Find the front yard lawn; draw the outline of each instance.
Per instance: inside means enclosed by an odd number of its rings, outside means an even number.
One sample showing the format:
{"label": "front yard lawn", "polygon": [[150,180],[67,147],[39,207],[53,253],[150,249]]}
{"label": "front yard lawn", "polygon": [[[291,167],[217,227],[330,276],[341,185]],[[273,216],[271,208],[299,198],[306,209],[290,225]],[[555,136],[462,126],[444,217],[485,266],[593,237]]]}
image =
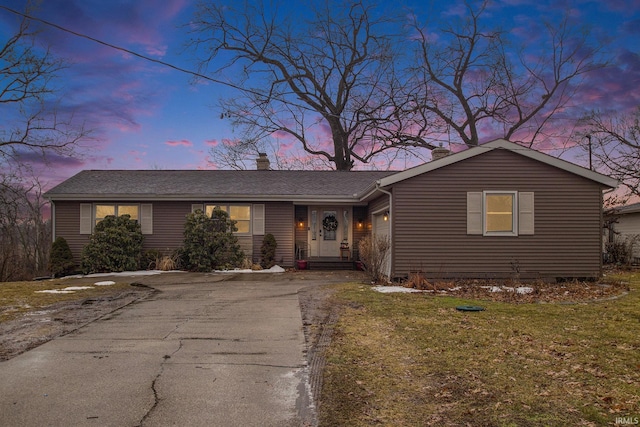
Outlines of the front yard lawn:
{"label": "front yard lawn", "polygon": [[105,295],[110,295],[130,288],[130,283],[116,283],[106,286],[96,286],[95,282],[100,280],[82,279],[71,280],[65,279],[55,279],[42,281],[20,282],[0,282],[0,323],[14,319],[27,313],[43,309],[57,303],[82,300],[89,298],[98,298]]}
{"label": "front yard lawn", "polygon": [[[627,295],[597,302],[567,303],[520,303],[480,300],[420,293],[408,294],[384,294],[375,292],[367,285],[352,283],[341,285],[334,296],[334,304],[341,306],[341,315],[335,327],[331,345],[327,351],[320,408],[320,426],[429,426],[599,426],[632,423],[640,417],[640,274],[628,273],[615,279],[628,281],[630,290]],[[479,312],[461,312],[455,308],[462,305],[482,306],[487,310]]]}

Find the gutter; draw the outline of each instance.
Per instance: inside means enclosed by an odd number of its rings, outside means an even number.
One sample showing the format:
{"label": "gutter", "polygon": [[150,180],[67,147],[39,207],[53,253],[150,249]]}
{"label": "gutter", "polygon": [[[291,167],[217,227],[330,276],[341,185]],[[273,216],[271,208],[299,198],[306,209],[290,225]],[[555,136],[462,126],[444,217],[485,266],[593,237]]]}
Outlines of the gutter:
{"label": "gutter", "polygon": [[296,196],[286,195],[251,195],[223,194],[194,194],[172,195],[140,194],[106,194],[102,195],[94,194],[45,194],[44,197],[50,201],[69,201],[96,202],[130,201],[134,202],[151,201],[149,202],[161,201],[190,202],[194,201],[207,200],[230,202],[291,202],[295,204],[316,204],[320,203],[342,205],[352,205],[365,204],[359,198],[354,195],[337,196],[329,195],[315,195],[311,196],[303,195]]}

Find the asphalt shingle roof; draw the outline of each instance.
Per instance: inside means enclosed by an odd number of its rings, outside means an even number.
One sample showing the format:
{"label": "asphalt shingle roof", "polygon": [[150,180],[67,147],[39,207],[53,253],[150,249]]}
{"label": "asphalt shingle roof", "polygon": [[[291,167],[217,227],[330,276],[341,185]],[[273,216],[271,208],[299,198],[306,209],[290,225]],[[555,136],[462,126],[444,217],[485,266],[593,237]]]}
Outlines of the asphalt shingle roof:
{"label": "asphalt shingle roof", "polygon": [[228,196],[269,197],[292,197],[315,196],[343,198],[351,197],[364,191],[378,179],[391,175],[395,171],[314,171],[244,170],[240,171],[232,170],[85,170],[68,179],[46,193],[46,197],[53,199],[96,196],[102,198],[113,196],[136,197],[185,197],[206,198]]}

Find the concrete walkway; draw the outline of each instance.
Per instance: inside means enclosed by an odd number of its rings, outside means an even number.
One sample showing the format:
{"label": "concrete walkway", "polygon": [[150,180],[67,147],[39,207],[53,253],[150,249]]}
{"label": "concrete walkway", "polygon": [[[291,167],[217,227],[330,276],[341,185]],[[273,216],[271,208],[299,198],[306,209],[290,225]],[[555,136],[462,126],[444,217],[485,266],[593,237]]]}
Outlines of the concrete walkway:
{"label": "concrete walkway", "polygon": [[287,274],[256,274],[237,277],[231,281],[221,275],[172,274],[171,277],[141,279],[160,291],[149,299],[132,304],[74,332],[0,364],[0,426],[308,426],[316,423],[308,384],[304,338],[297,292],[301,287],[327,283],[332,280],[294,280]]}

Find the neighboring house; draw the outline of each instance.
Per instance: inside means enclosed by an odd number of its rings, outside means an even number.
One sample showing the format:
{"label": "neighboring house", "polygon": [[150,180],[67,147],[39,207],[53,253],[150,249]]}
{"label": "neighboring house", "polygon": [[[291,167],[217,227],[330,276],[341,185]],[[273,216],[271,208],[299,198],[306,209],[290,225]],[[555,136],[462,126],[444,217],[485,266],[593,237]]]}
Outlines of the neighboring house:
{"label": "neighboring house", "polygon": [[264,233],[272,233],[278,242],[276,260],[283,266],[293,266],[296,254],[312,259],[338,258],[342,242],[348,244],[352,257],[361,238],[369,234],[387,236],[392,243],[387,270],[391,278],[406,277],[411,271],[419,270],[434,278],[506,278],[518,275],[522,278],[594,277],[600,276],[603,220],[602,207],[603,191],[616,187],[615,180],[576,165],[503,140],[497,140],[401,172],[379,171],[268,171],[268,159],[260,157],[257,170],[245,171],[222,170],[83,171],[46,193],[52,204],[54,235],[67,239],[77,261],[95,224],[106,215],[129,213],[141,223],[145,249],[171,250],[181,246],[185,215],[196,209],[211,211],[215,205],[226,209],[238,223],[237,235],[244,250],[255,261],[259,260]]}
{"label": "neighboring house", "polygon": [[616,242],[628,245],[629,253],[631,259],[629,261],[635,264],[640,263],[640,203],[636,203],[629,205],[616,207],[608,210],[605,215],[605,221],[607,225],[607,229],[606,240],[610,243]]}

